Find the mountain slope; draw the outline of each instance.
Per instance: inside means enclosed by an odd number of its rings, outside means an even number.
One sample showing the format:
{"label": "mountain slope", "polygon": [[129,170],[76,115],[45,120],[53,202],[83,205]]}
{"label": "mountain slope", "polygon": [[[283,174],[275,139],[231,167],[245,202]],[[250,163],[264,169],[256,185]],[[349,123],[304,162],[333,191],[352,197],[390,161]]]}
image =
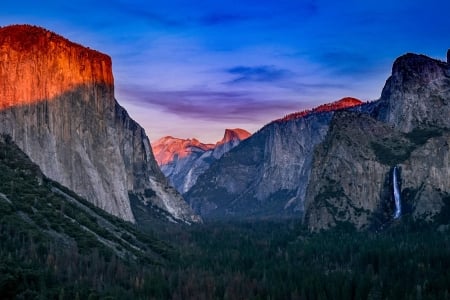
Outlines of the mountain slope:
{"label": "mountain slope", "polygon": [[169,186],[154,159],[148,139],[143,128],[139,126],[115,100],[111,60],[108,56],[71,42],[53,33],[41,28],[27,25],[16,25],[0,28],[0,132],[10,135],[17,144],[42,170],[45,175],[70,188],[97,206],[125,220],[134,222],[135,218],[130,203],[129,192],[139,198],[143,206],[152,204],[169,213],[176,219],[194,223],[199,220],[177,192]]}
{"label": "mountain slope", "polygon": [[214,144],[206,144],[202,143],[195,138],[191,139],[183,139],[167,136],[159,139],[159,140],[152,142],[152,149],[154,153],[158,165],[162,166],[170,163],[177,159],[181,159],[192,154],[192,153],[199,152],[204,153],[204,152],[214,148]]}
{"label": "mountain slope", "polygon": [[[411,214],[415,217],[430,220],[441,211],[450,194],[450,166],[449,162],[450,124],[449,117],[450,89],[450,65],[421,55],[407,54],[397,59],[393,67],[392,75],[387,81],[380,100],[371,104],[368,114],[346,113],[334,115],[330,131],[324,142],[316,148],[306,200],[306,224],[313,230],[328,228],[340,222],[349,222],[359,228],[381,225],[392,220],[394,207],[392,169],[397,166],[399,170],[402,213]],[[365,111],[363,106],[360,111]]]}
{"label": "mountain slope", "polygon": [[448,171],[450,132],[439,128],[418,128],[409,134],[393,129],[390,125],[376,120],[365,114],[345,112],[334,115],[330,130],[324,142],[318,145],[316,149],[305,201],[306,212],[305,222],[311,230],[329,228],[343,222],[349,222],[359,229],[371,226],[379,226],[393,219],[395,206],[392,189],[392,170],[395,165],[400,169],[402,212],[408,214],[412,213],[417,217],[428,217],[438,213],[449,190]]}
{"label": "mountain slope", "polygon": [[159,243],[155,239],[155,245],[149,244],[149,239],[122,220],[107,213],[97,208],[71,191],[48,178],[43,174],[37,165],[30,161],[28,157],[14,144],[9,136],[0,135],[0,167],[2,171],[0,176],[0,198],[2,213],[2,221],[6,224],[13,219],[17,222],[25,223],[47,238],[58,241],[67,246],[76,245],[82,251],[88,251],[91,247],[104,248],[122,258],[127,257],[136,259],[159,256],[158,252],[151,254],[153,250],[160,251],[164,249],[151,248]]}
{"label": "mountain slope", "polygon": [[252,135],[248,131],[238,128],[233,129],[226,129],[223,138],[215,144],[215,146],[213,150],[212,155],[215,159],[218,159],[224,155],[227,152],[238,145],[242,141],[250,137]]}
{"label": "mountain slope", "polygon": [[[407,54],[394,61],[391,77],[387,81],[379,100],[360,105],[349,99],[333,104],[321,106],[310,111],[295,113],[269,124],[215,163],[200,178],[186,196],[192,207],[206,218],[259,218],[289,216],[304,217],[304,221],[311,230],[319,230],[335,226],[341,223],[349,223],[359,229],[375,226],[377,228],[393,221],[395,208],[416,218],[432,220],[447,202],[450,192],[449,167],[450,64],[421,55]],[[398,206],[394,200],[394,184],[400,195]],[[397,172],[395,182],[393,176],[394,167]],[[343,112],[333,113],[334,108]]]}
{"label": "mountain slope", "polygon": [[303,202],[312,161],[312,154],[315,146],[323,141],[327,133],[329,123],[335,110],[362,104],[356,99],[351,100],[347,98],[330,105],[322,106],[314,110],[297,113],[275,121],[267,125],[226,154],[198,178],[197,182],[185,196],[194,210],[206,218],[251,218],[282,217],[295,215],[301,216],[304,209]]}
{"label": "mountain slope", "polygon": [[173,251],[170,246],[150,234],[141,232],[127,222],[107,213],[81,198],[71,191],[46,177],[36,165],[14,144],[9,136],[0,135],[0,238],[0,294],[3,299],[35,299],[39,293],[43,298],[57,298],[65,293],[68,298],[87,298],[92,294],[107,294],[111,292],[124,298],[137,279],[142,280],[144,269],[135,268],[139,264],[145,264],[148,268],[166,262]]}
{"label": "mountain slope", "polygon": [[215,144],[204,144],[195,139],[181,139],[170,137],[164,137],[153,143],[152,146],[157,161],[162,171],[168,178],[171,184],[181,193],[186,193],[195,183],[199,175],[205,172],[213,162],[238,145],[242,141],[252,135],[245,130],[236,128],[237,129],[226,129],[223,138]]}

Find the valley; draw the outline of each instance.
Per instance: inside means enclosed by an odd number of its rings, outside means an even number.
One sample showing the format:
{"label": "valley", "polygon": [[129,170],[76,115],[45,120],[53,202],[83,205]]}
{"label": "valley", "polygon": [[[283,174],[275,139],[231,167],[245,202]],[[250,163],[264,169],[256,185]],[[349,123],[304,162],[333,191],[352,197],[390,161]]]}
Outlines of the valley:
{"label": "valley", "polygon": [[[152,228],[138,228],[98,209],[60,185],[46,178],[34,164],[7,138],[3,137],[0,143],[0,237],[0,293],[3,299],[29,298],[98,299],[254,299],[268,298],[279,299],[330,299],[405,298],[444,299],[448,293],[449,279],[447,274],[450,243],[449,233],[450,199],[446,200],[434,223],[415,221],[410,213],[405,213],[400,220],[395,220],[385,230],[359,232],[350,226],[342,224],[336,228],[312,234],[299,220],[271,221],[212,222],[202,225],[167,224],[163,219],[154,219]],[[408,278],[401,275],[408,270]]]}
{"label": "valley", "polygon": [[72,42],[44,28],[28,25],[11,25],[0,29],[0,299],[448,299],[450,295],[450,156],[450,49],[447,62],[417,54],[407,53],[396,59],[379,99],[366,102],[350,97],[278,117],[253,133],[240,128],[226,129],[222,139],[214,144],[168,136],[151,143],[143,127],[133,120],[115,97],[111,57]]}

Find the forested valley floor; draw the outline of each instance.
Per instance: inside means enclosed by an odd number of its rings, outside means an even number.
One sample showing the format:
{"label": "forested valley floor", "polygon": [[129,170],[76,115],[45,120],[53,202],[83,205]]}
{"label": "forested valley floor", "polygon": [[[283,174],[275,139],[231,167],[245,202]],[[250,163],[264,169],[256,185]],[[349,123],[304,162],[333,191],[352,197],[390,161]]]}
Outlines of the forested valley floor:
{"label": "forested valley floor", "polygon": [[357,232],[345,223],[334,229],[318,233],[310,233],[301,224],[300,220],[240,222],[216,222],[187,226],[158,221],[152,226],[139,228],[109,215],[73,195],[58,184],[45,178],[35,165],[9,141],[5,140],[0,146],[0,299],[450,299],[450,199],[444,199],[445,205],[433,223],[413,221],[408,214],[379,230]]}

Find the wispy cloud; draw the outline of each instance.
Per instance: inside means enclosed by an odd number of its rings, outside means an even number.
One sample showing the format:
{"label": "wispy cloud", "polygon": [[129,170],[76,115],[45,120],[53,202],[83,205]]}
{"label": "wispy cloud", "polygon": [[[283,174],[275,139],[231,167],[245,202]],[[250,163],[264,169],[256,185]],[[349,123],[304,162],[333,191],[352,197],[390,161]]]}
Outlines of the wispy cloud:
{"label": "wispy cloud", "polygon": [[261,120],[261,118],[269,120],[288,111],[295,111],[300,104],[288,101],[261,99],[249,93],[232,91],[231,92],[215,91],[193,90],[167,91],[154,91],[135,86],[122,89],[120,92],[128,101],[137,105],[151,105],[165,112],[171,113],[186,118],[193,118],[208,121],[240,121],[244,120],[249,121]]}
{"label": "wispy cloud", "polygon": [[296,93],[304,95],[313,95],[324,89],[331,89],[335,90],[344,88],[344,85],[336,82],[332,82],[325,80],[315,81],[308,78],[305,78],[288,69],[279,68],[272,65],[262,65],[257,67],[241,66],[232,67],[226,70],[227,73],[235,76],[235,78],[224,83],[226,85],[238,85],[241,87],[248,87],[251,85],[256,85],[260,86],[260,89],[267,89],[268,86],[288,90],[292,93]]}
{"label": "wispy cloud", "polygon": [[228,82],[230,84],[235,84],[247,82],[272,82],[290,79],[294,77],[294,73],[290,70],[278,68],[274,66],[261,65],[261,66],[252,67],[246,66],[236,66],[227,70],[228,74],[236,75],[236,78]]}

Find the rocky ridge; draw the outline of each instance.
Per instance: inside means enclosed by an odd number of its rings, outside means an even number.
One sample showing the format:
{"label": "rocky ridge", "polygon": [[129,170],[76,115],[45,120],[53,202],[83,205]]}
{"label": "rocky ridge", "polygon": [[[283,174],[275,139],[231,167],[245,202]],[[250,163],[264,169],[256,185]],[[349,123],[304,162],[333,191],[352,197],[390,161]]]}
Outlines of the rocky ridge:
{"label": "rocky ridge", "polygon": [[223,138],[215,144],[206,144],[202,143],[196,139],[181,139],[168,136],[160,139],[152,143],[153,152],[155,153],[155,157],[162,171],[169,180],[172,185],[181,193],[186,193],[195,183],[199,175],[205,172],[213,162],[221,157],[225,153],[229,151],[252,134],[242,129],[237,128],[235,129],[226,129]]}
{"label": "rocky ridge", "polygon": [[111,60],[108,56],[71,42],[54,33],[38,27],[26,25],[15,25],[0,28],[0,132],[10,135],[14,141],[42,170],[46,176],[68,187],[97,206],[127,221],[136,222],[130,202],[129,194],[133,194],[145,205],[154,205],[169,213],[176,219],[188,222],[198,222],[198,218],[175,190],[171,188],[155,162],[149,141],[143,128],[139,126],[115,100]]}
{"label": "rocky ridge", "polygon": [[360,105],[361,101],[345,98],[330,105],[323,106],[319,109],[296,113],[275,121],[267,125],[227,153],[220,159],[212,164],[210,168],[198,178],[197,183],[184,195],[194,210],[206,218],[225,218],[230,219],[250,218],[285,217],[302,215],[304,209],[303,202],[312,162],[312,154],[315,146],[323,141],[328,131],[328,127],[335,110]]}
{"label": "rocky ridge", "polygon": [[386,82],[380,99],[359,105],[350,98],[340,103],[325,105],[309,111],[295,113],[270,123],[217,161],[199,178],[186,197],[193,208],[206,218],[258,218],[303,217],[305,224],[313,231],[330,228],[340,224],[348,223],[359,229],[380,228],[394,222],[393,169],[397,167],[402,210],[402,214],[431,221],[450,200],[449,164],[450,110],[450,61],[444,62],[424,56],[409,53],[398,58],[393,65],[392,74]]}
{"label": "rocky ridge", "polygon": [[395,128],[403,132],[409,132],[418,127],[423,126],[432,126],[444,128],[449,128],[450,124],[448,118],[450,114],[449,98],[449,83],[450,72],[448,63],[433,59],[423,55],[419,55],[408,53],[398,58],[394,63],[392,69],[392,74],[387,81],[383,89],[381,97],[377,104],[378,109],[373,116],[379,120],[388,123],[393,124]]}
{"label": "rocky ridge", "polygon": [[392,169],[396,165],[400,170],[401,190],[403,213],[418,218],[430,220],[441,210],[450,194],[449,163],[450,123],[448,119],[450,95],[450,64],[419,55],[407,54],[395,60],[391,76],[387,81],[380,99],[370,105],[369,109],[360,109],[363,113],[344,113],[335,115],[331,124],[331,129],[324,142],[316,148],[306,199],[307,211],[305,217],[306,224],[313,230],[328,228],[347,221],[360,229],[372,226],[380,226],[393,220]]}

